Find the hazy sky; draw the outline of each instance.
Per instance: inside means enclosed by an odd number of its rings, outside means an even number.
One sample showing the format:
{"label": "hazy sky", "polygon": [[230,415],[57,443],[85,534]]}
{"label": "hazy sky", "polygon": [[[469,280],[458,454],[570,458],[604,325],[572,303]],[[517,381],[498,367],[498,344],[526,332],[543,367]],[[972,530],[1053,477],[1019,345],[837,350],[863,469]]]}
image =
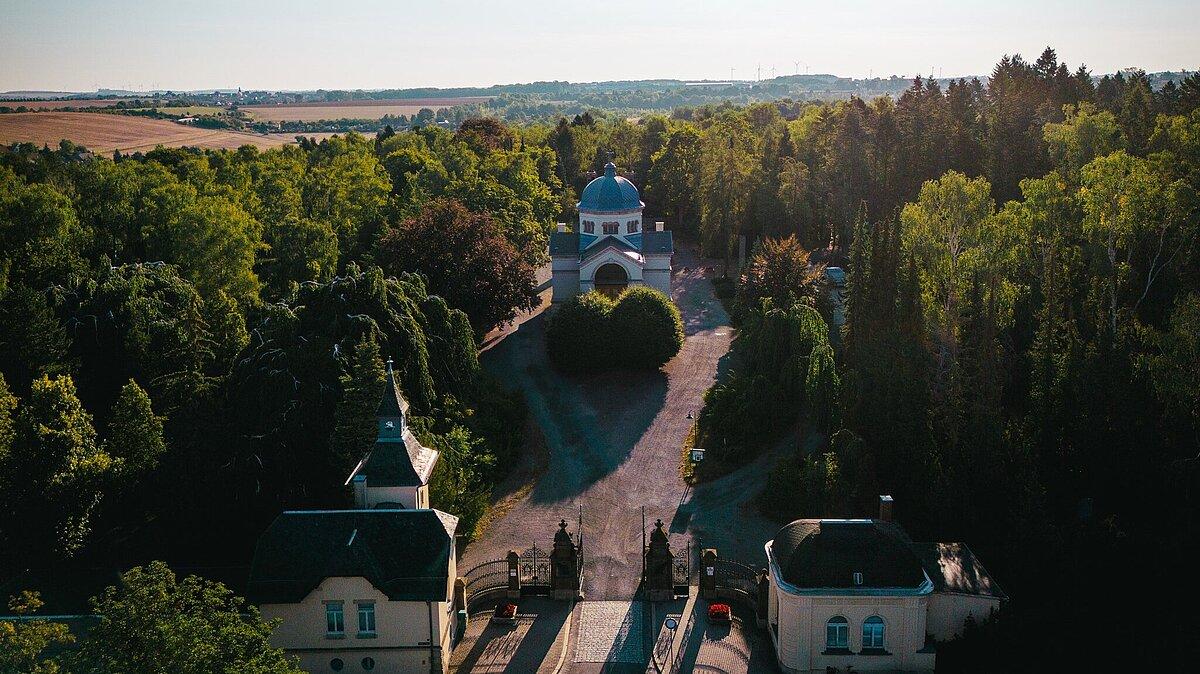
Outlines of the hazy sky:
{"label": "hazy sky", "polygon": [[760,64],[763,76],[809,71],[843,75],[986,74],[1004,53],[1020,53],[1032,61],[1049,43],[1072,68],[1082,61],[1098,73],[1135,65],[1150,71],[1200,68],[1200,3],[1196,0],[1096,0],[1092,2],[1057,2],[1053,0],[862,1],[850,0],[637,0],[419,0],[269,0],[0,0],[0,90],[93,90],[97,87],[144,89],[262,88],[269,89],[358,88],[476,85],[558,79],[576,81],[653,78],[724,78],[753,79]]}

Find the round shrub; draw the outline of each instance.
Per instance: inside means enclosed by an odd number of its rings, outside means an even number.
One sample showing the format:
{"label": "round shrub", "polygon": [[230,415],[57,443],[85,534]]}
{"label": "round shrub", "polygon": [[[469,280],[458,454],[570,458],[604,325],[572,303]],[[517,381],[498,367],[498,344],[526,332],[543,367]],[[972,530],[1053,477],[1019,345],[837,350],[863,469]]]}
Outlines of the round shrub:
{"label": "round shrub", "polygon": [[609,327],[609,315],[613,308],[613,302],[605,296],[595,291],[574,297],[558,307],[548,318],[546,328],[546,347],[551,364],[558,369],[570,372],[592,371],[612,364],[614,359]]}
{"label": "round shrub", "polygon": [[620,366],[637,369],[655,369],[663,365],[679,352],[684,340],[683,324],[679,310],[666,294],[645,286],[635,286],[625,291],[620,297],[609,317],[611,333],[614,337],[617,360]]}

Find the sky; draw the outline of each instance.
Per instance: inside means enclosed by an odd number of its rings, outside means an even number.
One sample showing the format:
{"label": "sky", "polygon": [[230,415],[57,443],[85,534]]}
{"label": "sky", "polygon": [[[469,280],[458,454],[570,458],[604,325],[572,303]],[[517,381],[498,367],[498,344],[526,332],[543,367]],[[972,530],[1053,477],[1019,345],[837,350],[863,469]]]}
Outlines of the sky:
{"label": "sky", "polygon": [[96,89],[356,89],[469,86],[550,80],[591,81],[652,78],[721,79],[743,79],[809,72],[855,77],[926,74],[945,76],[987,74],[1002,55],[1018,53],[1033,61],[1048,44],[1073,68],[1083,61],[1097,74],[1134,66],[1151,71],[1200,69],[1200,3],[1195,0],[1102,0],[1063,3],[1055,0],[924,1],[798,0],[475,0],[285,0],[0,0],[0,90],[92,91]]}

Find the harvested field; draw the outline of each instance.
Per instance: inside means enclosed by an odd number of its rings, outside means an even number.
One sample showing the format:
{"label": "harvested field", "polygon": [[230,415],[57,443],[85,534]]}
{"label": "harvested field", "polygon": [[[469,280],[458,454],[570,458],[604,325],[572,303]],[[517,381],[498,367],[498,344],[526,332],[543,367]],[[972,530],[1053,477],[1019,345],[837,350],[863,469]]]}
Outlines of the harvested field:
{"label": "harvested field", "polygon": [[15,108],[23,106],[31,110],[50,110],[64,108],[95,108],[112,106],[123,101],[138,100],[133,98],[111,99],[81,99],[59,100],[43,100],[21,101],[0,98],[0,106]]}
{"label": "harvested field", "polygon": [[394,99],[295,103],[272,105],[241,106],[240,110],[247,112],[256,120],[267,121],[312,121],[346,119],[379,119],[386,115],[414,115],[424,108],[434,110],[462,105],[485,103],[490,97],[461,97],[456,98]]}
{"label": "harvested field", "polygon": [[243,145],[252,145],[262,148],[278,147],[295,141],[290,139],[226,130],[209,130],[164,120],[100,113],[41,112],[37,113],[17,113],[0,115],[0,144],[6,145],[15,142],[30,142],[40,145],[56,146],[60,140],[67,139],[92,151],[106,153],[119,149],[123,153],[152,150],[159,145],[170,147],[192,146],[217,149],[234,149]]}

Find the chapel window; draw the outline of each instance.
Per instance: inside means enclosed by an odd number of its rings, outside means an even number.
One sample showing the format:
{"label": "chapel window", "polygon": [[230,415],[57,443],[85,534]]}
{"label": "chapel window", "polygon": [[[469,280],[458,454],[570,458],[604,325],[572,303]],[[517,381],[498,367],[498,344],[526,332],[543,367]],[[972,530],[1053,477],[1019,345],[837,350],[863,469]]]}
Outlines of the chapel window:
{"label": "chapel window", "polygon": [[605,234],[614,235],[618,233],[619,223],[615,222],[604,222],[603,225],[603,233]]}
{"label": "chapel window", "polygon": [[595,223],[591,221],[583,221],[583,229],[584,233],[590,234],[594,234],[595,228]]}
{"label": "chapel window", "polygon": [[638,220],[633,220],[628,222],[627,228],[627,232],[631,234],[637,232],[639,228],[639,224],[640,224]]}

